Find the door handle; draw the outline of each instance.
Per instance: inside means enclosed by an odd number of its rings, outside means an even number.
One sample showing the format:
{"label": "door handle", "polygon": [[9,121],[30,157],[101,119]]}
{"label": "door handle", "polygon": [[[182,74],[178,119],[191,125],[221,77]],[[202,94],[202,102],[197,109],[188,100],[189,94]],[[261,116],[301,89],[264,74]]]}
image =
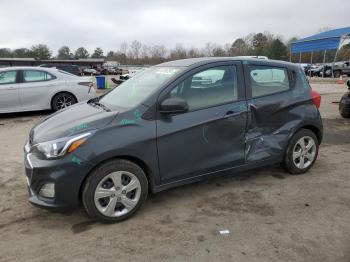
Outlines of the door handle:
{"label": "door handle", "polygon": [[255,109],[256,111],[257,107],[255,104],[249,103],[248,106],[250,110],[253,109]]}
{"label": "door handle", "polygon": [[231,111],[227,111],[223,118],[227,118],[235,116],[241,114],[239,113],[243,113],[242,112],[230,110]]}

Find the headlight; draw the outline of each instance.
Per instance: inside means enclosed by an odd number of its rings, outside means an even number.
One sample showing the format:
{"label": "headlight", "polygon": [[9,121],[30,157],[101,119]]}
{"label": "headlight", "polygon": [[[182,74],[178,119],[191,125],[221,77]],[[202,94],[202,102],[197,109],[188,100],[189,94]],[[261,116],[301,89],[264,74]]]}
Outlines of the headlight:
{"label": "headlight", "polygon": [[93,133],[89,132],[70,137],[60,138],[60,139],[39,143],[33,146],[33,152],[37,151],[42,154],[47,158],[50,159],[60,157],[75,150],[81,145],[86,142],[87,138]]}

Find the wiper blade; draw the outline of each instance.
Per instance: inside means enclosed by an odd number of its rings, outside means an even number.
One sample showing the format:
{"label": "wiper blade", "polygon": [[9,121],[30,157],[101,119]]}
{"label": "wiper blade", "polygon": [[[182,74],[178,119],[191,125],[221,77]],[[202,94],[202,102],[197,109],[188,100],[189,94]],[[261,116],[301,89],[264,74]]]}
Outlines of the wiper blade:
{"label": "wiper blade", "polygon": [[99,106],[104,109],[104,110],[108,112],[111,111],[108,107],[103,104],[102,104],[99,102],[95,102],[95,104]]}
{"label": "wiper blade", "polygon": [[111,111],[108,107],[103,104],[99,102],[97,101],[99,100],[91,100],[87,102],[90,104],[92,104],[100,107],[106,111],[109,112]]}

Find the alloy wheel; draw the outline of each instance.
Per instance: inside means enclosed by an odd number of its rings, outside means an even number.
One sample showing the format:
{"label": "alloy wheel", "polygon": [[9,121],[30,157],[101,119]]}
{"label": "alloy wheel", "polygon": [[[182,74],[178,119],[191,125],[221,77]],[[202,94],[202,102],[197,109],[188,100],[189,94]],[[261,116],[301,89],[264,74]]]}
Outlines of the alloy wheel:
{"label": "alloy wheel", "polygon": [[62,109],[72,105],[73,104],[74,104],[73,98],[71,96],[63,94],[58,97],[56,101],[56,105],[57,109]]}
{"label": "alloy wheel", "polygon": [[294,146],[293,151],[293,161],[296,167],[300,169],[304,169],[309,167],[313,162],[315,160],[316,154],[316,150],[317,150],[315,142],[313,138],[309,136],[304,136],[298,140]]}
{"label": "alloy wheel", "polygon": [[102,179],[97,186],[95,190],[94,199],[95,205],[99,212],[104,215],[110,217],[117,217],[122,216],[130,212],[138,204],[141,194],[141,185],[136,175],[126,171],[118,171],[109,174]]}

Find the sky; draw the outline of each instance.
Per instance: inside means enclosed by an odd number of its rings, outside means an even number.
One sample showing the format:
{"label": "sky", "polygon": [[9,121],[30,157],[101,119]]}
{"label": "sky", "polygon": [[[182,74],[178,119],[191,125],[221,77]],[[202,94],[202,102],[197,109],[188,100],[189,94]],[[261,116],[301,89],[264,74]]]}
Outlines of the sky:
{"label": "sky", "polygon": [[273,34],[282,36],[284,40],[294,37],[303,37],[316,33],[322,28],[337,28],[350,26],[349,14],[350,6],[350,0],[335,0],[331,1],[319,0],[251,0],[247,1],[225,0],[175,0],[171,1],[153,0],[105,0],[101,1],[93,0],[9,0],[0,0],[0,48],[6,47],[12,49],[31,46],[39,43],[46,44],[55,52],[61,46],[68,45],[72,51],[81,46],[85,47],[91,52],[97,47],[101,47],[105,52],[109,50],[118,50],[122,42],[130,43],[134,40],[138,40],[147,45],[164,45],[169,49],[179,43],[187,47],[204,47],[207,42],[219,44],[231,43],[237,38],[253,33],[268,31]]}

